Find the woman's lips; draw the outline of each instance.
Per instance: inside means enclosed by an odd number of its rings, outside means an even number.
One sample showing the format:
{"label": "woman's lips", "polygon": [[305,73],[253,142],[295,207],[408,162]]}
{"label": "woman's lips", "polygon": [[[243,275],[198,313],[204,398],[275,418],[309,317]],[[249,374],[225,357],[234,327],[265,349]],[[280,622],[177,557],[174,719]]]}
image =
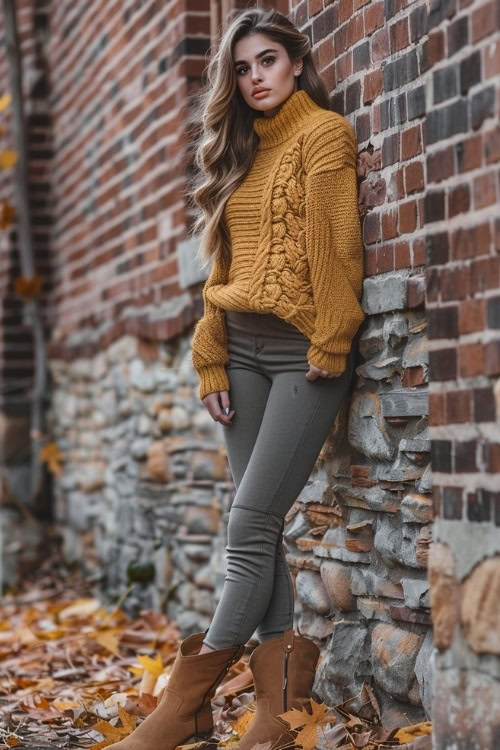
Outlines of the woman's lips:
{"label": "woman's lips", "polygon": [[262,98],[269,93],[269,90],[264,90],[251,95],[255,98]]}

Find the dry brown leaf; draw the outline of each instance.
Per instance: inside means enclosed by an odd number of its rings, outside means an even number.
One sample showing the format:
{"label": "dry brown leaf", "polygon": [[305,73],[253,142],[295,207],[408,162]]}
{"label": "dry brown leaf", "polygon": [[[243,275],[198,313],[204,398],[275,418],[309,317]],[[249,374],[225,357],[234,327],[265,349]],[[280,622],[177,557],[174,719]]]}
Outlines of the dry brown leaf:
{"label": "dry brown leaf", "polygon": [[[12,224],[14,220],[16,213],[15,208],[10,204],[8,200],[4,199],[0,206],[0,229],[5,230],[9,228]],[[0,137],[2,134],[0,129],[0,131]]]}
{"label": "dry brown leaf", "polygon": [[247,710],[235,721],[229,722],[233,730],[238,736],[241,739],[252,723],[255,713],[254,711]]}

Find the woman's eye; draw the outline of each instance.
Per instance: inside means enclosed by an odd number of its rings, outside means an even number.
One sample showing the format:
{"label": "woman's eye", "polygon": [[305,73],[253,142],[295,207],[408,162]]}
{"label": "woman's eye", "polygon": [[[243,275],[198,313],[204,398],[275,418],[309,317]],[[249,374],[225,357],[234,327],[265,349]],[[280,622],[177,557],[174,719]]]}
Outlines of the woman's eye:
{"label": "woman's eye", "polygon": [[[237,75],[240,75],[242,72],[243,71],[247,69],[247,66],[241,66],[237,71]],[[269,56],[262,59],[263,64],[266,60],[274,61],[275,58],[273,56]]]}

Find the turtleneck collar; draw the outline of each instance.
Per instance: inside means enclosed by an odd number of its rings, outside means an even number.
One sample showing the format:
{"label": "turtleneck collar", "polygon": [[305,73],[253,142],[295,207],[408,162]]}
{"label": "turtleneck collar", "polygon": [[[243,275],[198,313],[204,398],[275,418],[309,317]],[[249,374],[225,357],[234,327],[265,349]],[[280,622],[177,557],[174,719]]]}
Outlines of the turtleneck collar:
{"label": "turtleneck collar", "polygon": [[305,90],[300,89],[292,93],[283,103],[276,114],[272,116],[263,115],[256,118],[253,123],[254,129],[260,139],[259,149],[268,148],[278,145],[286,140],[299,130],[301,121],[318,112],[325,112],[323,108],[316,104]]}

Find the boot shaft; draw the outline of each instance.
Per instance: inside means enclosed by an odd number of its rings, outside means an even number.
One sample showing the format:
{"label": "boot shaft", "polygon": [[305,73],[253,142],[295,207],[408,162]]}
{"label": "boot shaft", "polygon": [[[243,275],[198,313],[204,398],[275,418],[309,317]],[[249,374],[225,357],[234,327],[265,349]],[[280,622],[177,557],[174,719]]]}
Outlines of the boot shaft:
{"label": "boot shaft", "polygon": [[180,647],[164,693],[170,692],[182,697],[182,702],[179,708],[179,716],[190,716],[203,704],[209,702],[212,698],[218,685],[222,680],[231,666],[242,657],[245,646],[230,647],[202,654],[197,653],[201,647],[205,633],[195,633],[184,640]]}
{"label": "boot shaft", "polygon": [[257,700],[264,695],[268,696],[271,711],[275,715],[294,708],[300,709],[303,704],[310,699],[311,690],[314,682],[316,665],[320,654],[318,647],[309,639],[295,635],[292,628],[285,630],[283,635],[265,642],[256,648],[250,658],[250,666],[254,679]]}

